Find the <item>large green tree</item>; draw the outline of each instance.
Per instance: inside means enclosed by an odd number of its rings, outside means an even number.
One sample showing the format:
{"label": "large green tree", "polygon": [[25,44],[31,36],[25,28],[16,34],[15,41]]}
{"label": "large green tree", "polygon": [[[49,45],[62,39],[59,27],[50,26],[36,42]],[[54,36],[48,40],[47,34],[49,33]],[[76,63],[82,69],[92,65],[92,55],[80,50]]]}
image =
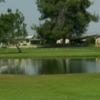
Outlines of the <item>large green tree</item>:
{"label": "large green tree", "polygon": [[8,9],[6,14],[1,14],[0,17],[0,40],[2,41],[6,41],[10,43],[13,43],[17,48],[20,53],[22,52],[20,48],[19,47],[18,42],[19,44],[20,39],[24,39],[27,34],[26,25],[24,22],[24,17],[22,13],[18,10],[17,9],[15,13],[13,13],[11,9]]}
{"label": "large green tree", "polygon": [[60,38],[64,38],[63,39],[65,42],[65,38],[69,38],[69,39],[73,37],[80,36],[86,32],[89,24],[92,21],[97,22],[98,20],[98,16],[95,15],[88,12],[88,9],[93,3],[89,1],[91,0],[37,0],[37,5],[39,10],[41,14],[40,20],[41,20],[45,21],[39,26],[35,26],[34,28],[40,36],[44,38],[45,39],[50,42],[51,41],[53,42]]}

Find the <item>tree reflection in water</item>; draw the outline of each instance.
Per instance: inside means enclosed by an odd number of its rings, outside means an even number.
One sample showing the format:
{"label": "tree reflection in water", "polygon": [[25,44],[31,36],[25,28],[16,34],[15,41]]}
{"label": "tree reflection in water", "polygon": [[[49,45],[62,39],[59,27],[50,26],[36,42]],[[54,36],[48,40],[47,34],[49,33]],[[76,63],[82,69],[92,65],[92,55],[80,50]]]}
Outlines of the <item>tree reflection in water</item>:
{"label": "tree reflection in water", "polygon": [[0,59],[0,73],[3,74],[21,74],[34,75],[49,74],[60,74],[73,73],[77,73],[92,72],[100,72],[100,60],[96,60],[96,58],[89,59],[83,58],[76,58],[78,59],[68,58],[62,59],[58,58],[60,59]]}

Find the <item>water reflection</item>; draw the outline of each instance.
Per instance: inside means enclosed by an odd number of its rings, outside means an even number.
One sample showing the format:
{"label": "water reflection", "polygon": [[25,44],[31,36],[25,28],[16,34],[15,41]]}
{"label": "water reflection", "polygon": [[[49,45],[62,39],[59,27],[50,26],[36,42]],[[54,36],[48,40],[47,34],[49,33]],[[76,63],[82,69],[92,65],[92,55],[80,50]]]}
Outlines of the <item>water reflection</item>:
{"label": "water reflection", "polygon": [[100,72],[100,62],[99,58],[88,59],[84,58],[79,59],[67,58],[65,59],[0,59],[0,73],[3,74],[21,74],[34,75],[49,74],[56,74],[71,73],[83,73],[88,72],[86,73],[96,72]]}

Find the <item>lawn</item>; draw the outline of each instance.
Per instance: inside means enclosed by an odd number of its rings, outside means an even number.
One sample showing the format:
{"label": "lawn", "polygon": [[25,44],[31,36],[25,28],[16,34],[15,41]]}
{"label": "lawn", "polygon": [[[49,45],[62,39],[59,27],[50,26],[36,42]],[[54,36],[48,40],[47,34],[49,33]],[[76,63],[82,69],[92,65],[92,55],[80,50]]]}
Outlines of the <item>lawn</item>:
{"label": "lawn", "polygon": [[37,57],[41,58],[50,57],[100,57],[100,47],[78,47],[76,48],[22,48],[23,53],[22,51],[22,53],[18,53],[17,49],[15,48],[11,49],[13,48],[0,48],[0,58],[25,58],[30,57],[28,58],[33,57]]}
{"label": "lawn", "polygon": [[0,75],[0,100],[99,100],[100,98],[100,74],[71,74],[73,75],[68,74],[66,75],[55,75],[31,76],[22,76],[4,75]]}

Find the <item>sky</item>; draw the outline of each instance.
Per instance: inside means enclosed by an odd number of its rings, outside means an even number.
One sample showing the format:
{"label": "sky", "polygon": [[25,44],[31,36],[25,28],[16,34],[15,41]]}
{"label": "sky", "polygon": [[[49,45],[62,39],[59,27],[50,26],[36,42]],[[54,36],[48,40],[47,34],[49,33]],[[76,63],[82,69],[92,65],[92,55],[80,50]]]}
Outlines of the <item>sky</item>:
{"label": "sky", "polygon": [[[36,1],[37,0],[5,0],[5,3],[0,3],[0,13],[6,13],[8,8],[11,8],[14,13],[16,9],[20,9],[18,10],[21,11],[25,17],[25,22],[27,25],[28,34],[35,34],[36,32],[32,30],[31,29],[30,27],[34,24],[39,25],[40,22],[39,21],[40,14],[37,8]],[[99,34],[100,34],[100,21],[97,23],[92,22],[89,24],[88,31],[86,33],[88,34],[86,35]],[[94,2],[94,4],[87,10],[90,12],[94,14],[94,13],[99,15],[100,17],[100,9],[99,11],[100,4],[100,0],[89,0]]]}

